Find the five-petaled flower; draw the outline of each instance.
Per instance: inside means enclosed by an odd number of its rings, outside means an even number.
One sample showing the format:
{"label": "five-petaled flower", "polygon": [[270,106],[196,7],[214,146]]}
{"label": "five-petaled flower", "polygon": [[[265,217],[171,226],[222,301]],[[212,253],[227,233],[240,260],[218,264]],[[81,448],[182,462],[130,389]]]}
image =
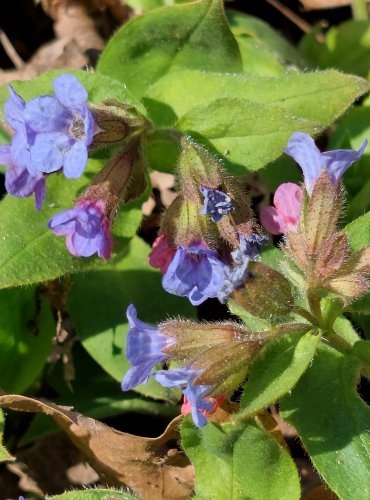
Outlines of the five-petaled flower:
{"label": "five-petaled flower", "polygon": [[66,244],[69,251],[72,255],[80,257],[90,257],[96,252],[100,258],[109,259],[112,249],[112,238],[109,231],[110,224],[105,214],[104,202],[91,202],[83,200],[77,203],[76,207],[59,213],[49,220],[48,226],[57,236],[66,235]]}
{"label": "five-petaled flower", "polygon": [[208,298],[216,297],[224,281],[224,275],[225,263],[218,257],[217,252],[206,247],[203,242],[195,242],[186,247],[181,245],[178,248],[174,257],[162,279],[163,288],[169,293],[180,296],[187,296],[193,305],[198,305],[204,302]]}
{"label": "five-petaled flower", "polygon": [[155,268],[159,268],[163,275],[167,270],[173,259],[176,252],[176,249],[169,246],[167,239],[165,235],[159,235],[155,240],[152,246],[152,250],[148,257],[148,261],[151,266]]}
{"label": "five-petaled flower", "polygon": [[[30,160],[28,168],[33,175],[40,173],[49,173],[57,171],[63,168],[64,174],[67,178],[77,178],[81,176],[87,163],[88,153],[88,147],[93,139],[95,126],[92,114],[87,104],[87,92],[74,75],[64,74],[54,79],[53,86],[55,96],[43,95],[32,99],[25,104],[21,118],[25,125],[27,133],[28,147],[30,154]],[[18,138],[16,133],[13,143]]]}

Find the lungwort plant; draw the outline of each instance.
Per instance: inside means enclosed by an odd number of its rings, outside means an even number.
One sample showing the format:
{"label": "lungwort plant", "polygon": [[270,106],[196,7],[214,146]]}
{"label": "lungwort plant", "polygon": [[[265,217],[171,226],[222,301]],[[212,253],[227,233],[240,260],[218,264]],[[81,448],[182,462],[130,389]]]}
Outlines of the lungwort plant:
{"label": "lungwort plant", "polygon": [[[301,489],[297,468],[269,410],[295,428],[303,446],[324,483],[341,499],[368,499],[370,482],[369,441],[370,410],[356,389],[360,379],[370,376],[369,315],[370,217],[368,212],[344,226],[346,192],[342,184],[369,162],[365,139],[355,149],[345,148],[321,152],[312,137],[322,133],[370,88],[365,79],[333,70],[307,72],[300,54],[260,21],[238,13],[225,13],[222,0],[199,0],[147,12],[117,31],[101,55],[96,72],[56,71],[0,89],[4,128],[0,153],[8,195],[0,205],[0,364],[1,408],[49,414],[83,451],[100,476],[103,485],[129,487],[123,498],[261,499],[300,499]],[[143,219],[141,207],[150,195],[150,173],[155,170],[175,175],[175,192],[172,202],[163,212],[152,249],[137,234]],[[148,439],[115,430],[92,419],[133,412],[146,414],[149,428],[152,413],[173,419],[161,437]],[[58,365],[50,372],[50,360],[55,358],[55,343],[70,356],[74,342],[75,391],[69,393]],[[251,173],[274,194],[273,204],[254,211],[247,185]],[[211,298],[210,310],[226,303],[225,321],[196,320],[197,307]],[[59,394],[58,405],[72,405],[86,416],[36,398],[46,381]],[[22,441],[29,442],[56,429],[36,417]],[[4,448],[0,449],[1,461],[14,460]],[[250,37],[263,40],[247,44],[246,33]]]}

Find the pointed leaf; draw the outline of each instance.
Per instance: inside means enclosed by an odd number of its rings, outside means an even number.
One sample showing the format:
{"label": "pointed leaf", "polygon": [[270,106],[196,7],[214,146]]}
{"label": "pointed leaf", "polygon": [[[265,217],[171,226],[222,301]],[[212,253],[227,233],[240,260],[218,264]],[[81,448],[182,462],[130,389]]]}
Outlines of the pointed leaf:
{"label": "pointed leaf", "polygon": [[279,340],[267,344],[258,355],[250,368],[248,380],[244,387],[244,391],[240,402],[241,410],[237,417],[238,419],[248,417],[256,414],[278,400],[292,389],[309,366],[318,346],[320,342],[320,335],[316,335],[310,332],[303,335],[299,334],[291,334],[286,336]]}
{"label": "pointed leaf", "polygon": [[229,72],[238,72],[242,70],[242,64],[239,49],[227,23],[223,9],[223,2],[219,0],[200,0],[191,4],[179,5],[154,11],[132,20],[117,32],[109,42],[99,61],[97,69],[98,73],[107,75],[127,85],[129,89],[140,97],[149,86],[167,74],[182,69],[199,69],[204,71]]}
{"label": "pointed leaf", "polygon": [[210,422],[202,429],[196,429],[187,418],[181,426],[182,445],[195,467],[196,482],[195,487],[195,498],[207,500],[238,500],[249,498],[256,500],[298,500],[300,496],[300,487],[297,471],[287,451],[269,434],[258,426],[252,420],[240,428],[226,424],[217,426]]}
{"label": "pointed leaf", "polygon": [[352,354],[345,356],[328,346],[322,345],[312,364],[290,395],[286,396],[280,405],[281,414],[283,418],[296,427],[304,446],[317,470],[333,491],[343,500],[367,500],[370,495],[370,470],[369,466],[370,454],[369,432],[370,409],[359,396],[356,390],[361,363]]}
{"label": "pointed leaf", "polygon": [[6,461],[12,461],[16,459],[11,455],[8,452],[2,443],[3,439],[4,422],[5,420],[3,411],[0,408],[0,463]]}

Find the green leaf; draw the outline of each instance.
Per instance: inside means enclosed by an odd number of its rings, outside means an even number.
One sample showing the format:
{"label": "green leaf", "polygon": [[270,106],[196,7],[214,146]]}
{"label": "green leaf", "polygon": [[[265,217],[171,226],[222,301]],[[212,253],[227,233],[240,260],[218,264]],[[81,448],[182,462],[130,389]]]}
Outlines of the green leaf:
{"label": "green leaf", "polygon": [[[129,366],[125,353],[126,334],[129,328],[125,314],[128,304],[133,303],[137,309],[139,318],[143,321],[154,324],[164,320],[170,316],[179,315],[190,316],[194,315],[194,309],[186,299],[176,297],[164,292],[161,286],[161,274],[147,264],[147,257],[150,249],[140,238],[133,238],[121,260],[114,265],[74,277],[73,284],[69,297],[69,309],[75,327],[84,347],[100,366],[116,380],[121,381]],[[167,390],[151,379],[146,383],[135,389],[140,393],[155,398],[177,400],[179,392]]]}
{"label": "green leaf", "polygon": [[251,73],[266,76],[274,76],[285,73],[288,70],[297,71],[297,66],[304,68],[304,62],[296,49],[292,46],[272,28],[266,23],[258,18],[235,11],[227,11],[226,14],[232,31],[238,43],[243,62],[243,69],[245,73]]}
{"label": "green leaf", "polygon": [[[179,412],[178,406],[172,405],[165,405],[161,402],[140,396],[132,391],[123,393],[118,382],[114,379],[97,364],[80,344],[75,343],[72,353],[72,360],[74,361],[75,377],[68,386],[64,378],[63,370],[65,366],[61,360],[48,371],[48,383],[57,396],[52,401],[59,405],[73,407],[80,413],[88,417],[100,420],[109,417],[131,413],[159,417],[166,419],[174,418]],[[33,419],[31,424],[21,441],[22,446],[41,438],[61,430],[55,421],[43,414],[36,414]]]}
{"label": "green leaf", "polygon": [[369,86],[365,80],[333,71],[287,75],[277,78],[266,78],[242,75],[225,75],[186,70],[168,74],[149,90],[145,102],[150,116],[157,126],[168,127],[176,124],[183,131],[200,134],[204,137],[204,141],[234,164],[234,173],[257,170],[281,156],[282,151],[293,131],[300,130],[316,135],[324,129],[346,110],[353,100],[368,90]]}
{"label": "green leaf", "polygon": [[191,4],[181,5],[160,9],[134,19],[128,23],[115,34],[106,47],[99,61],[97,68],[98,73],[107,75],[127,85],[130,90],[138,96],[142,95],[149,86],[167,74],[186,68],[222,72],[238,72],[242,70],[242,65],[239,49],[227,23],[223,9],[223,2],[219,0],[200,0]]}
{"label": "green leaf", "polygon": [[360,366],[360,361],[354,362],[355,357],[351,355],[345,356],[328,346],[322,345],[311,366],[290,395],[285,397],[280,406],[281,416],[296,427],[304,446],[317,470],[333,491],[343,500],[367,500],[370,495],[370,470],[369,466],[370,452],[369,433],[370,409],[359,396],[356,390]]}
{"label": "green leaf", "polygon": [[250,329],[256,331],[265,331],[270,330],[272,326],[270,322],[263,319],[255,316],[236,303],[234,300],[230,299],[227,303],[227,307],[231,313],[241,319],[245,326]]}
{"label": "green leaf", "polygon": [[55,332],[55,324],[49,304],[41,297],[37,295],[36,287],[0,290],[0,388],[11,393],[21,393],[31,385],[39,375],[50,353],[52,345],[52,338]]}
{"label": "green leaf", "polygon": [[335,321],[333,327],[334,332],[336,333],[345,340],[351,345],[352,345],[359,341],[360,337],[352,325],[351,321],[343,316],[339,316]]}
{"label": "green leaf", "polygon": [[[174,4],[186,3],[190,1],[188,0],[125,0],[125,4],[135,9],[139,9],[145,12],[154,9],[165,6],[173,5]],[[195,0],[190,0],[191,1]]]}
{"label": "green leaf", "polygon": [[285,336],[281,339],[267,344],[258,355],[250,368],[248,380],[244,387],[244,391],[240,402],[241,410],[237,418],[242,417],[248,417],[256,414],[278,400],[292,389],[309,366],[318,346],[320,342],[320,336],[309,332],[303,335],[297,334],[292,334]]}
{"label": "green leaf", "polygon": [[195,498],[201,500],[240,500],[248,498],[255,500],[295,500],[300,498],[300,486],[297,471],[291,458],[286,450],[280,446],[276,440],[264,430],[260,428],[253,422],[248,422],[243,429],[228,425],[217,426],[210,422],[203,429],[196,429],[187,418],[181,426],[182,445],[195,467],[196,482],[195,489]]}
{"label": "green leaf", "polygon": [[86,490],[72,491],[66,492],[60,495],[53,496],[48,498],[55,500],[135,500],[139,497],[137,497],[124,491],[120,491],[115,489],[84,489]]}
{"label": "green leaf", "polygon": [[303,57],[314,66],[322,69],[335,67],[347,73],[354,73],[367,78],[369,70],[368,62],[370,55],[370,21],[350,20],[332,28],[326,33],[324,41],[317,39],[318,29],[313,30],[303,37],[299,46],[299,50]]}
{"label": "green leaf", "polygon": [[[48,220],[59,211],[73,207],[76,197],[89,182],[95,173],[102,168],[107,158],[100,153],[99,159],[90,159],[83,176],[78,179],[67,179],[60,175],[49,175],[47,182],[47,194],[44,207],[39,213],[35,211],[33,198],[21,199],[8,196],[1,202],[0,223],[0,288],[35,283],[56,278],[66,273],[72,273],[93,268],[104,263],[96,257],[87,258],[77,258],[70,255],[66,248],[64,237],[56,237],[47,227]],[[136,106],[143,112],[141,105],[134,100],[123,85],[106,77],[80,71],[67,71],[75,74],[88,91],[90,101],[98,103],[107,98],[119,99]],[[66,71],[53,71],[27,82],[13,82],[14,89],[27,100],[40,94],[46,94],[52,92],[52,78]],[[121,232],[126,237],[134,235],[141,220],[137,205],[134,203],[123,209],[125,216],[125,231]],[[8,90],[3,87],[0,91],[0,104],[8,99]]]}
{"label": "green leaf", "polygon": [[[368,212],[343,228],[343,230],[348,236],[351,249],[354,252],[358,251],[370,244],[370,212]],[[366,292],[368,293],[356,301],[348,308],[350,311],[362,314],[370,314],[370,292]]]}
{"label": "green leaf", "polygon": [[2,443],[3,439],[4,423],[5,421],[4,414],[2,409],[0,409],[0,463],[6,461],[12,461],[16,459],[11,455],[8,452]]}

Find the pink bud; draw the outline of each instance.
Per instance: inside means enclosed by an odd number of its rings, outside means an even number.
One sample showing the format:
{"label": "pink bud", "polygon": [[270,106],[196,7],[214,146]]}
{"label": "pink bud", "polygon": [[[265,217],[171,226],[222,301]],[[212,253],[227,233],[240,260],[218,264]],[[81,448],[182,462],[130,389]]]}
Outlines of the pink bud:
{"label": "pink bud", "polygon": [[263,226],[268,232],[275,235],[285,233],[289,231],[293,231],[297,228],[299,221],[303,196],[303,191],[301,187],[293,183],[284,183],[277,188],[274,197],[274,207],[270,206],[263,208],[260,215],[260,219]]}
{"label": "pink bud", "polygon": [[148,261],[151,266],[160,269],[163,275],[167,270],[174,257],[176,250],[168,245],[167,239],[165,235],[161,235],[156,238],[153,244],[151,252],[148,257]]}

